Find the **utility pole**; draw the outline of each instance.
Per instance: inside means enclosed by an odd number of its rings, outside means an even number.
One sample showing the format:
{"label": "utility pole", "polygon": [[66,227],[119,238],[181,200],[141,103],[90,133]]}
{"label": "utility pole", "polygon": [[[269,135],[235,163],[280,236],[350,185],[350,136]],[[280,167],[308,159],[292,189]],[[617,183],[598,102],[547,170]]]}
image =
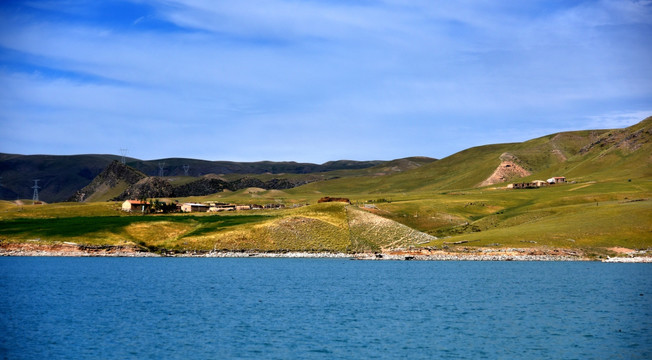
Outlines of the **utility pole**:
{"label": "utility pole", "polygon": [[34,204],[39,201],[39,197],[38,190],[39,189],[41,188],[38,186],[39,179],[34,179],[34,186],[31,188],[34,189],[33,194],[33,202]]}

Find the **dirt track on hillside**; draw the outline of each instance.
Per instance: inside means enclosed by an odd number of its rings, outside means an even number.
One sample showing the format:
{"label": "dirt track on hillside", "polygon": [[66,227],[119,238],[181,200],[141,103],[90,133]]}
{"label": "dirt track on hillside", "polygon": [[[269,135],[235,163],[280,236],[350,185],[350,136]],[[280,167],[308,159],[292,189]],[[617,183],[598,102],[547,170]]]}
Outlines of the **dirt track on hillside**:
{"label": "dirt track on hillside", "polygon": [[512,161],[502,161],[501,163],[489,177],[477,186],[480,187],[487,186],[508,181],[512,179],[525,177],[530,175],[531,173],[519,165]]}

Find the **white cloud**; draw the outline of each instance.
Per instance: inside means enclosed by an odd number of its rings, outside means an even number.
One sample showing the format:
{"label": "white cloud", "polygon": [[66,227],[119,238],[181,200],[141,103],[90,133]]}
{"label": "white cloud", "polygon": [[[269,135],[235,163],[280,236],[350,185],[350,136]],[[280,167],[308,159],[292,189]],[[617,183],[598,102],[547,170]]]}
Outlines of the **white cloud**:
{"label": "white cloud", "polygon": [[[286,157],[299,146],[265,145],[269,135],[307,147],[299,160],[333,160],[323,156],[352,152],[351,158],[393,158],[392,154],[432,155],[428,143],[437,143],[437,156],[445,155],[445,149],[459,149],[453,132],[478,132],[465,136],[487,144],[496,132],[487,125],[527,135],[513,125],[524,119],[546,120],[546,129],[532,124],[531,134],[576,124],[588,126],[626,122],[617,116],[587,119],[587,114],[610,113],[652,108],[652,70],[646,62],[652,55],[652,48],[636,42],[650,34],[650,3],[623,1],[601,1],[569,6],[545,2],[509,3],[492,1],[440,2],[425,1],[369,3],[299,2],[276,0],[225,2],[192,0],[184,1],[149,2],[157,11],[133,17],[139,26],[127,30],[96,24],[63,22],[55,18],[18,17],[3,13],[4,24],[0,26],[0,46],[18,54],[17,60],[41,73],[0,67],[0,79],[10,91],[0,92],[0,122],[16,126],[16,132],[33,124],[91,122],[84,125],[90,134],[111,124],[121,124],[133,137],[154,136],[169,142],[181,133],[198,144],[229,133],[248,134],[250,146],[217,150],[234,158],[255,160],[257,151],[267,158]],[[339,140],[326,152],[327,143],[313,140],[318,132],[352,133],[377,140],[355,142]],[[183,27],[184,31],[158,31],[143,25],[156,17]],[[169,156],[193,155],[204,151],[200,145],[190,149],[186,145],[169,149]],[[395,131],[397,124],[408,124],[417,134]],[[98,136],[95,143],[119,148]],[[63,131],[59,143],[71,143]],[[447,134],[441,136],[441,127],[446,121]],[[33,111],[48,108],[52,113]],[[383,148],[377,143],[394,144]]]}
{"label": "white cloud", "polygon": [[623,112],[612,112],[596,115],[588,116],[586,125],[590,128],[601,129],[615,129],[628,127],[637,123],[648,117],[652,116],[652,109],[648,110]]}

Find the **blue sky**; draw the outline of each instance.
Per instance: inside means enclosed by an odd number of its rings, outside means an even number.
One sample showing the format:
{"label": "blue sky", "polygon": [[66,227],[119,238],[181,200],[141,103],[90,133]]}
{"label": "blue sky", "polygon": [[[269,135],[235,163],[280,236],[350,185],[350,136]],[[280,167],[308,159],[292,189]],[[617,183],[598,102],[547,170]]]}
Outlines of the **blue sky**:
{"label": "blue sky", "polygon": [[629,126],[652,114],[652,0],[559,1],[482,1],[251,0],[15,1],[0,1],[0,152],[27,154],[118,153],[128,147],[130,156],[142,159],[181,157],[234,161],[285,160],[320,163],[336,159],[383,160],[420,155],[441,158],[469,147],[500,142],[522,141],[560,131]]}

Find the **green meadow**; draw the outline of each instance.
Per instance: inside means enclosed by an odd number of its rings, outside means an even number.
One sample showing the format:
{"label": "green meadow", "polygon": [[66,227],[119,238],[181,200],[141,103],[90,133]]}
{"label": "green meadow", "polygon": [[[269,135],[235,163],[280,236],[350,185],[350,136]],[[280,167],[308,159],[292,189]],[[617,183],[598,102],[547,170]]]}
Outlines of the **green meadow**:
{"label": "green meadow", "polygon": [[[652,117],[627,129],[586,131],[555,134],[520,143],[489,145],[470,148],[440,160],[412,158],[381,164],[371,168],[319,173],[320,180],[287,190],[268,190],[256,188],[222,192],[210,195],[160,200],[186,202],[204,202],[213,201],[242,204],[284,204],[287,208],[278,210],[254,210],[211,214],[129,214],[122,211],[118,202],[59,203],[39,205],[18,205],[14,202],[0,201],[0,242],[71,242],[96,245],[131,245],[149,249],[197,250],[322,251],[352,252],[424,247],[456,249],[461,247],[542,248],[582,249],[589,253],[609,254],[609,248],[618,247],[642,250],[652,248]],[[530,173],[524,177],[504,178],[491,185],[480,187],[506,157]],[[544,180],[553,176],[565,176],[568,182],[534,189],[506,189],[508,182]],[[349,198],[352,203],[316,203],[324,196]],[[179,183],[193,178],[178,178]]]}
{"label": "green meadow", "polygon": [[220,200],[241,203],[262,202],[307,203],[312,205],[278,210],[255,210],[213,214],[165,214],[135,215],[122,212],[116,202],[90,203],[68,203],[20,206],[7,202],[0,203],[0,240],[8,242],[72,242],[89,245],[131,245],[150,249],[191,250],[326,251],[348,252],[373,251],[401,247],[420,247],[451,248],[473,246],[522,248],[526,247],[577,248],[604,254],[610,246],[644,250],[652,246],[652,183],[648,180],[592,182],[556,185],[537,189],[514,190],[499,188],[465,189],[453,191],[376,194],[335,194],[350,197],[353,205],[338,203],[316,204],[316,200],[324,194],[298,188],[288,192],[248,190],[191,199],[197,201]]}

